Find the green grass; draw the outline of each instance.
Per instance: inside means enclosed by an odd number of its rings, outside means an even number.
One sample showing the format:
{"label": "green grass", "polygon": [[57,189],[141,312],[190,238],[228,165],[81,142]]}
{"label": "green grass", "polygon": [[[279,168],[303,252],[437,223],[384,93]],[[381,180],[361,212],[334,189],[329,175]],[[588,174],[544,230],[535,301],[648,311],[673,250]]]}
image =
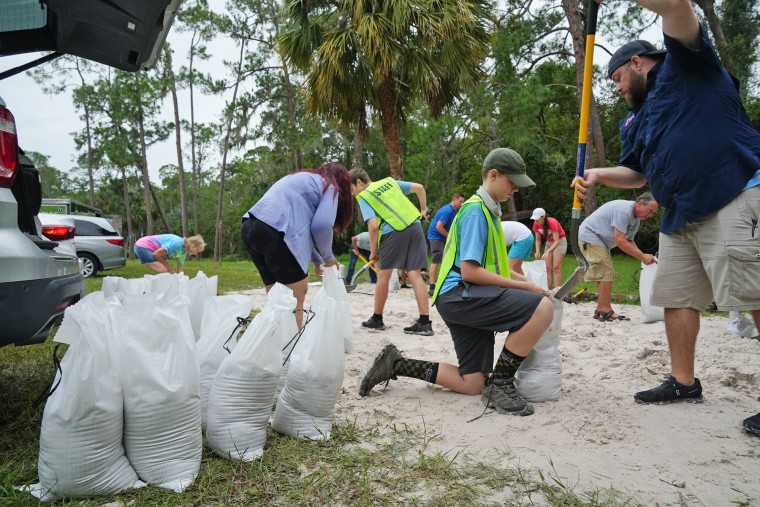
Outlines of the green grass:
{"label": "green grass", "polygon": [[[180,495],[152,486],[120,495],[84,500],[57,501],[53,505],[96,506],[110,504],[137,506],[238,505],[349,505],[370,506],[402,505],[459,506],[512,505],[602,506],[637,505],[631,499],[614,491],[577,492],[563,483],[551,469],[549,473],[507,466],[507,456],[435,453],[429,450],[430,438],[423,427],[371,426],[344,419],[336,422],[331,439],[325,442],[311,442],[282,436],[270,431],[263,459],[250,463],[231,462],[204,450],[200,472],[194,484]],[[34,400],[47,389],[54,375],[52,355],[55,344],[49,339],[45,343],[26,347],[3,347],[0,351],[0,506],[25,506],[40,505],[27,493],[15,491],[12,486],[36,482],[39,435],[43,406],[34,404]],[[200,269],[209,276],[219,275],[219,294],[261,287],[261,280],[251,262],[231,260],[220,263],[192,260],[187,263],[185,271],[192,278]],[[614,261],[620,276],[615,285],[615,293],[639,293],[632,276],[640,264],[617,256]],[[135,261],[129,261],[125,268],[100,273],[106,276],[141,277],[150,271]],[[99,290],[102,284],[102,276],[86,280],[87,293]],[[571,256],[566,258],[563,268],[567,277],[577,266],[576,260]]]}
{"label": "green grass", "polygon": [[[616,274],[615,280],[613,282],[613,295],[620,299],[624,296],[627,304],[638,304],[639,288],[638,283],[641,266],[641,262],[627,255],[613,255],[613,264]],[[564,259],[562,268],[563,280],[567,280],[579,266],[577,259],[569,252]],[[582,280],[575,287],[572,292],[576,292],[582,289],[587,289],[588,292],[597,293],[596,283],[589,283]]]}

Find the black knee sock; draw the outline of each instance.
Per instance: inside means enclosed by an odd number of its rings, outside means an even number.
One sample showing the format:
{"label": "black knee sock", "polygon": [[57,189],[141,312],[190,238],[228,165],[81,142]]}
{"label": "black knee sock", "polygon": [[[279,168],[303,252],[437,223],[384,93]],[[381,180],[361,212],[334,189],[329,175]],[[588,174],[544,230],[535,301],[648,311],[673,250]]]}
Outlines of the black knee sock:
{"label": "black knee sock", "polygon": [[401,358],[394,363],[393,370],[394,375],[419,379],[434,384],[437,378],[439,363],[413,359]]}
{"label": "black knee sock", "polygon": [[492,375],[494,381],[512,381],[517,370],[525,357],[512,353],[505,346],[501,352],[497,361]]}

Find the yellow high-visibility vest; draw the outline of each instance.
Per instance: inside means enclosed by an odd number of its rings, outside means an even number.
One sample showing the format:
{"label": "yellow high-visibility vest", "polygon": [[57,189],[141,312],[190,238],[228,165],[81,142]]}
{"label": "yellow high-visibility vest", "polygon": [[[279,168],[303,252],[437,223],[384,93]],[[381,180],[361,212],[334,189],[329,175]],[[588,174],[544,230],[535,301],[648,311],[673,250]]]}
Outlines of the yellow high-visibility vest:
{"label": "yellow high-visibility vest", "polygon": [[456,254],[458,247],[458,219],[465,207],[478,204],[486,220],[488,233],[486,248],[479,264],[487,270],[510,279],[505,240],[502,228],[494,224],[491,213],[487,208],[481,197],[476,194],[469,198],[460,209],[451,225],[445,246],[443,257],[431,304],[435,304],[437,298],[442,285],[448,274],[455,266]]}

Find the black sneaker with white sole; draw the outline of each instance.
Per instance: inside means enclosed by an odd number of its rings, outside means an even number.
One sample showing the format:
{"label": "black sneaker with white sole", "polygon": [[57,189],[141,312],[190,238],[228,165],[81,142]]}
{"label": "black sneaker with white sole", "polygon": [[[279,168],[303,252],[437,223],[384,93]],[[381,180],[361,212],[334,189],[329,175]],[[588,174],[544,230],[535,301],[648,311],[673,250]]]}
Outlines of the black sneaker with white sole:
{"label": "black sneaker with white sole", "polygon": [[404,333],[409,334],[421,335],[426,336],[430,336],[434,335],[431,321],[424,324],[419,322],[418,320],[411,326],[403,328]]}
{"label": "black sneaker with white sole", "polygon": [[634,395],[635,401],[642,404],[665,404],[677,402],[682,402],[699,403],[703,402],[701,383],[697,377],[692,385],[686,386],[677,382],[675,378],[670,376],[664,383],[657,387],[649,390],[638,392]]}
{"label": "black sneaker with white sole", "polygon": [[747,432],[760,436],[760,413],[755,415],[747,418],[743,421],[743,426]]}
{"label": "black sneaker with white sole", "polygon": [[485,379],[483,389],[481,395],[481,402],[488,408],[494,408],[499,414],[508,414],[524,416],[532,415],[534,412],[534,407],[521,397],[514,386],[513,378],[509,381],[495,381],[490,377]]}
{"label": "black sneaker with white sole", "polygon": [[375,317],[371,317],[366,321],[362,322],[362,326],[366,328],[380,330],[384,330],[386,329],[383,322],[382,318],[378,319],[374,318]]}

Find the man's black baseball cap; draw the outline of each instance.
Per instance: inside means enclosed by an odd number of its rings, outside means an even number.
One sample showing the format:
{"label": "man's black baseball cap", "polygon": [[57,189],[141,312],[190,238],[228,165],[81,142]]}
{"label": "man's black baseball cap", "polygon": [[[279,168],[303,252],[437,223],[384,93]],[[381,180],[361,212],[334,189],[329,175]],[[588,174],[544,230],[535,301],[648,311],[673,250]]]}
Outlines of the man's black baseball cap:
{"label": "man's black baseball cap", "polygon": [[657,49],[649,42],[645,40],[635,40],[625,44],[616,51],[611,58],[608,67],[608,77],[610,78],[615,70],[630,61],[633,56],[660,56],[666,53],[666,49]]}

